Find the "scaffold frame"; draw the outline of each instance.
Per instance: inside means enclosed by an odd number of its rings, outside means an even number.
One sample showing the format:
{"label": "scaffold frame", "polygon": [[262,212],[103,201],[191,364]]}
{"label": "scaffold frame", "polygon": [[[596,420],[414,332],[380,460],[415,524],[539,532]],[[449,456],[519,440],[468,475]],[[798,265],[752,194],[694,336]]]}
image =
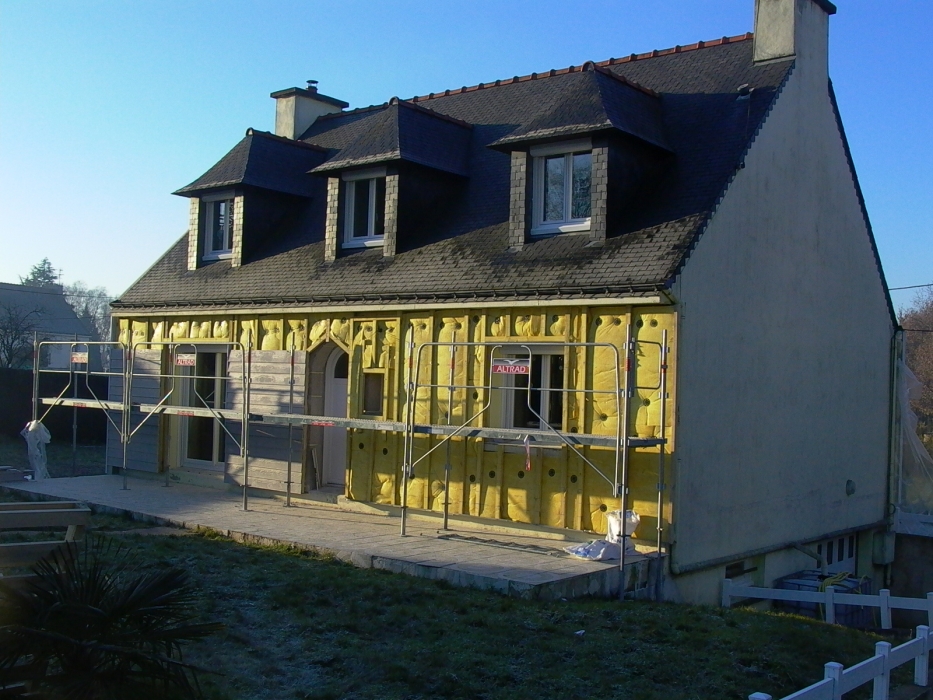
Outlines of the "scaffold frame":
{"label": "scaffold frame", "polygon": [[[403,433],[401,513],[400,535],[405,535],[408,505],[408,483],[415,475],[415,467],[442,445],[449,446],[454,438],[481,438],[535,447],[567,446],[613,488],[613,496],[619,498],[623,519],[628,507],[629,454],[632,448],[659,447],[657,550],[660,557],[663,540],[664,477],[667,416],[668,331],[663,331],[661,342],[634,339],[629,322],[623,349],[612,343],[583,342],[469,341],[435,341],[416,344],[410,329],[404,359],[407,399],[403,421],[327,416],[293,413],[296,348],[290,348],[288,390],[288,412],[251,413],[249,396],[253,390],[252,365],[253,351],[251,330],[245,344],[237,341],[140,341],[128,346],[121,342],[42,341],[34,346],[37,360],[42,345],[69,345],[74,359],[75,348],[105,346],[122,352],[122,372],[75,370],[75,363],[67,370],[41,369],[36,361],[33,388],[33,420],[42,420],[54,406],[102,409],[122,442],[123,489],[127,488],[127,452],[133,436],[156,414],[212,418],[239,449],[243,463],[242,508],[248,510],[250,424],[284,425],[289,429],[289,455],[286,488],[288,506],[291,488],[291,431],[294,426],[317,426]],[[565,396],[601,394],[612,396],[616,406],[615,435],[559,431],[533,406],[531,380],[526,387],[493,384],[494,359],[515,359],[517,352],[530,368],[535,352],[544,348],[557,349],[566,354],[577,349],[603,349],[613,353],[613,386],[608,389],[549,387]],[[205,379],[231,381],[228,373],[205,376],[178,372],[180,366],[191,366],[189,359],[179,365],[179,355],[193,355],[207,347],[239,350],[243,400],[238,410],[213,406],[194,389],[195,397],[203,406],[170,405],[180,380]],[[483,407],[459,425],[451,423],[452,409],[447,412],[447,424],[416,422],[416,409],[419,390],[447,389],[449,404],[456,390],[484,391]],[[491,409],[495,391],[524,392],[527,409],[538,419],[541,428],[509,428],[475,424]],[[660,437],[646,438],[629,435],[631,401],[638,390],[658,391],[661,398]],[[103,400],[92,392],[93,400],[69,398],[64,395],[79,375],[97,374],[122,380],[122,401]],[[457,349],[482,348],[485,354],[484,384],[456,384]],[[423,353],[429,348],[450,348],[450,370],[447,382],[422,382],[420,375]],[[637,385],[635,351],[641,343],[659,346],[658,384],[649,386]],[[154,403],[134,403],[132,394],[135,377],[159,380],[161,397]],[[582,453],[585,446],[613,447],[615,472],[611,478]],[[69,384],[55,397],[39,397],[39,376],[43,373],[69,374]],[[140,348],[161,348],[159,373],[137,374],[134,361]],[[413,452],[415,436],[439,436],[443,438],[415,460]],[[445,466],[444,529],[448,527],[450,457]],[[623,525],[620,566],[622,576],[629,534]],[[239,440],[224,424],[226,418],[240,421]],[[132,427],[131,414],[137,412],[142,416],[138,426]],[[661,577],[659,565],[656,596],[660,596]],[[120,411],[120,426],[109,414]],[[39,404],[49,406],[39,418]],[[168,469],[163,466],[168,486]]]}

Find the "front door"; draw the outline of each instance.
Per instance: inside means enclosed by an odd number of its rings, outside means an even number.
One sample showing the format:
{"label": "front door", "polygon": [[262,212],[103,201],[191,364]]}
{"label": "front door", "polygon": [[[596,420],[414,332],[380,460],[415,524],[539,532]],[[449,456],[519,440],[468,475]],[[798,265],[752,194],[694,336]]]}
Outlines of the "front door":
{"label": "front door", "polygon": [[[347,417],[348,387],[348,355],[340,349],[335,349],[328,359],[325,372],[324,411],[325,416],[340,417]],[[345,428],[332,427],[323,429],[323,486],[344,486],[346,479],[347,441],[347,432]]]}

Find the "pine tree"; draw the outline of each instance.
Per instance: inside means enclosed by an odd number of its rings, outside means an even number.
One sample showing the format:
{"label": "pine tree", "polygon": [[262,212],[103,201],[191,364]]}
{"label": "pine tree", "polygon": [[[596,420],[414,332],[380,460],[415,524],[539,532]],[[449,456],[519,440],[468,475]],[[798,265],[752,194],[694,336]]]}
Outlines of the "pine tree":
{"label": "pine tree", "polygon": [[28,274],[25,278],[21,277],[20,281],[23,285],[39,287],[50,287],[58,284],[57,275],[48,258],[43,258],[41,262],[33,266]]}

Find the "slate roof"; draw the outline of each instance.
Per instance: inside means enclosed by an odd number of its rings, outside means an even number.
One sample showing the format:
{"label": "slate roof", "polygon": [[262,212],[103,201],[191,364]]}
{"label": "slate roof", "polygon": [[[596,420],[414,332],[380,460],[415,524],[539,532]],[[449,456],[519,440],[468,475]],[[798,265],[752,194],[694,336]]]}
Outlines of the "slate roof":
{"label": "slate roof", "polygon": [[439,114],[420,106],[393,98],[388,107],[367,121],[367,129],[358,135],[354,141],[342,149],[331,159],[312,171],[318,173],[401,160],[418,164],[442,171],[465,176],[469,174],[469,154],[471,126],[464,122]]}
{"label": "slate roof", "polygon": [[276,136],[270,133],[248,129],[244,138],[214,166],[198,179],[172,194],[190,196],[217,189],[239,185],[253,186],[284,193],[310,197],[316,183],[314,178],[308,175],[308,171],[322,162],[327,155],[327,151],[306,143]]}
{"label": "slate roof", "polygon": [[[122,308],[245,306],[461,298],[524,298],[538,296],[574,296],[609,293],[648,294],[667,287],[674,278],[736,169],[794,63],[790,60],[753,64],[751,35],[602,62],[595,65],[644,89],[618,83],[602,72],[576,67],[412,98],[413,103],[470,125],[469,172],[463,191],[436,222],[429,236],[406,248],[400,231],[400,253],[386,260],[378,248],[364,249],[324,263],[324,177],[317,178],[308,217],[286,222],[291,228],[269,238],[242,267],[232,268],[228,260],[215,262],[193,271],[186,270],[187,235],[183,237],[113,305]],[[662,141],[674,157],[661,182],[611,231],[604,246],[588,247],[586,236],[564,235],[532,240],[519,251],[508,250],[509,156],[488,146],[509,137],[559,128],[562,113],[586,127],[610,125],[646,140]],[[300,139],[340,158],[365,158],[364,144],[376,134],[393,134],[392,120],[405,119],[408,107],[387,104],[320,117]],[[749,100],[737,100],[737,89],[744,84],[754,89]],[[583,106],[565,98],[569,93],[591,97]],[[367,145],[370,157],[383,147]],[[626,105],[615,102],[618,95],[630,99]]]}
{"label": "slate roof", "polygon": [[77,335],[81,339],[88,339],[92,334],[86,322],[78,317],[73,309],[68,303],[60,287],[49,288],[5,283],[0,283],[0,308],[18,309],[24,313],[37,312],[30,317],[39,333],[69,336]]}
{"label": "slate roof", "polygon": [[618,130],[666,150],[670,150],[664,132],[660,99],[656,93],[646,91],[605,68],[599,68],[591,63],[584,65],[583,71],[550,78],[554,88],[551,102],[542,106],[537,116],[508,135],[490,144],[495,147],[548,139],[567,138],[608,130]]}

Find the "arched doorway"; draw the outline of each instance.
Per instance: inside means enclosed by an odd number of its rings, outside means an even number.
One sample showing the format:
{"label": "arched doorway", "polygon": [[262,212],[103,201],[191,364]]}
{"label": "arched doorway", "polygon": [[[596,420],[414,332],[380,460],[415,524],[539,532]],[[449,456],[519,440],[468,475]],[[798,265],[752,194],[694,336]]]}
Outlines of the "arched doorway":
{"label": "arched doorway", "polygon": [[[324,384],[324,416],[347,417],[349,356],[341,348],[335,348],[329,356],[325,367]],[[345,486],[346,478],[347,443],[347,432],[345,428],[330,427],[323,429],[323,450],[322,481],[324,486]]]}

